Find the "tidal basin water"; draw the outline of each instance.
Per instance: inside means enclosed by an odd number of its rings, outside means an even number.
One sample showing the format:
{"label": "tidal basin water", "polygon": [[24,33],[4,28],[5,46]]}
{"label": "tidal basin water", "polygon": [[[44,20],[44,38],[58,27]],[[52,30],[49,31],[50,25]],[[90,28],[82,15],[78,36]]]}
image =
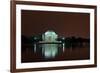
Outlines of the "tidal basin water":
{"label": "tidal basin water", "polygon": [[71,60],[80,60],[89,59],[90,57],[90,50],[89,46],[77,47],[75,47],[65,48],[63,44],[37,44],[39,45],[35,45],[37,46],[33,48],[32,46],[25,46],[26,50],[27,51],[22,51],[21,58],[22,56],[21,61],[24,62],[37,62],[52,61],[56,61]]}

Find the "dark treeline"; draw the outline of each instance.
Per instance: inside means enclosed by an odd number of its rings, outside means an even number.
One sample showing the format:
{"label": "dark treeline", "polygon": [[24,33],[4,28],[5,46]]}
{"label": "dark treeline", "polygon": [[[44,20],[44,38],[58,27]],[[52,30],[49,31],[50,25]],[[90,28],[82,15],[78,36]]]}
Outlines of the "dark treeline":
{"label": "dark treeline", "polygon": [[[90,39],[88,38],[84,38],[72,36],[73,37],[65,37],[67,38],[63,37],[60,37],[55,40],[60,41],[61,41],[63,45],[63,42],[65,44],[64,47],[67,48],[74,48],[81,47],[79,48],[84,47],[89,47],[90,45]],[[28,47],[33,48],[34,48],[34,44],[38,43],[39,41],[43,41],[42,38],[42,36],[41,35],[37,36],[25,37],[27,36],[22,35],[21,37],[22,49],[25,50],[25,47],[22,47],[26,45],[26,49],[27,47],[30,48]]]}
{"label": "dark treeline", "polygon": [[[27,36],[22,35],[21,38],[21,45],[22,51],[26,51],[28,47],[28,51],[30,47],[31,51],[33,49],[34,49],[34,44],[39,43],[37,42],[42,41],[42,39],[41,35],[37,36],[25,37]],[[34,50],[33,50],[33,51],[34,51]]]}
{"label": "dark treeline", "polygon": [[60,38],[56,39],[59,41],[62,41],[62,43],[65,43],[65,47],[68,48],[72,47],[73,48],[80,47],[89,46],[90,40],[89,38],[84,38],[72,36],[73,37]]}

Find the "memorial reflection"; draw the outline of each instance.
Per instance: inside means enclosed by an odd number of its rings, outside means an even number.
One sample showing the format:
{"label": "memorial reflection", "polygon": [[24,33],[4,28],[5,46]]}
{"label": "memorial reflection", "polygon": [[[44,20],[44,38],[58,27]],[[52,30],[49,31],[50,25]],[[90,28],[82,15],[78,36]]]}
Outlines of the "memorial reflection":
{"label": "memorial reflection", "polygon": [[22,60],[20,61],[25,62],[34,62],[49,61],[67,60],[71,60],[74,59],[72,60],[83,59],[89,59],[90,55],[89,57],[90,51],[90,39],[88,38],[75,37],[75,36],[70,37],[66,37],[58,36],[57,33],[51,30],[49,30],[40,35],[36,36],[31,36],[30,38],[24,37],[26,36],[22,36]]}
{"label": "memorial reflection", "polygon": [[[42,36],[43,41],[42,42],[42,52],[46,59],[47,58],[52,58],[56,56],[58,51],[58,44],[53,44],[57,42],[56,40],[58,36],[55,32],[48,30],[50,31],[45,32]],[[44,43],[44,44],[43,45],[43,43]]]}
{"label": "memorial reflection", "polygon": [[[57,41],[58,35],[53,31],[50,30],[48,31],[43,34],[42,35],[42,41],[40,41],[35,45],[34,48],[34,53],[35,51],[36,53],[36,49],[38,50],[38,49],[42,49],[42,51],[39,51],[43,53],[41,54],[45,57],[43,58],[55,58],[55,55],[56,57],[59,53],[57,52],[59,52],[58,47],[59,49],[59,45],[62,45],[62,42],[61,41]],[[36,47],[37,44],[37,47],[39,48],[36,48]],[[60,48],[61,48],[61,47],[60,46]]]}

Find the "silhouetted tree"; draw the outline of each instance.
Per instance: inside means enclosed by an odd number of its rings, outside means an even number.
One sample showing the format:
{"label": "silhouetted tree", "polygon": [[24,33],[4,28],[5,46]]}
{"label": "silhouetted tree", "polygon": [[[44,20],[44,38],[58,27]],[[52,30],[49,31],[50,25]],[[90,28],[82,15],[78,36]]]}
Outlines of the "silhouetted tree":
{"label": "silhouetted tree", "polygon": [[71,38],[65,38],[65,46],[66,48],[70,48],[71,46]]}
{"label": "silhouetted tree", "polygon": [[29,48],[28,44],[31,44],[31,40],[27,37],[24,35],[22,35],[21,38],[21,45],[22,51],[24,51],[28,48]]}

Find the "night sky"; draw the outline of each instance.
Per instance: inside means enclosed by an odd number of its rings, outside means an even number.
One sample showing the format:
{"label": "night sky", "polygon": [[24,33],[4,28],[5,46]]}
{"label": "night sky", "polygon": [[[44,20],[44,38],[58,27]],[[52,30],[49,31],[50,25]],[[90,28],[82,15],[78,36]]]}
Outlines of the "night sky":
{"label": "night sky", "polygon": [[42,34],[43,33],[47,31],[48,30],[52,30],[56,32],[59,36],[68,37],[72,36],[79,37],[89,38],[90,34],[90,15],[87,13],[79,13],[59,12],[43,11],[38,11],[26,10],[22,10],[21,13],[21,33],[24,35],[29,37],[29,36]]}

